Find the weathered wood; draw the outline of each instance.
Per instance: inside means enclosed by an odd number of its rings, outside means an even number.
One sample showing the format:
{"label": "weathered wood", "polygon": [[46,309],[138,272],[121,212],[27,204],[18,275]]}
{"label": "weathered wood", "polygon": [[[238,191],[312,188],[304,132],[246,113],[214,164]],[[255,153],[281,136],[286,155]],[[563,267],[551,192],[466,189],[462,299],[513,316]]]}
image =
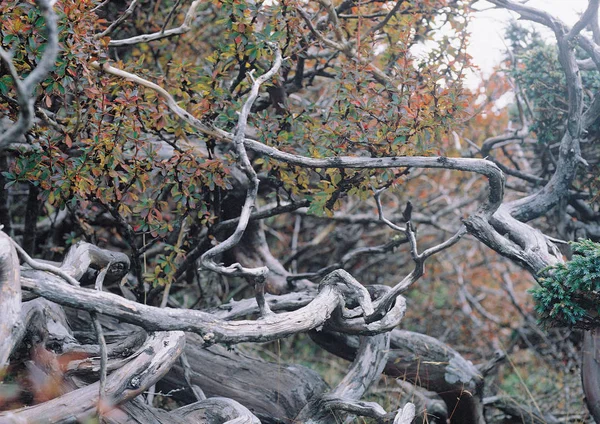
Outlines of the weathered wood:
{"label": "weathered wood", "polygon": [[446,424],[448,421],[448,410],[446,404],[436,392],[428,391],[399,378],[395,380],[403,394],[401,402],[411,402],[415,405],[416,415],[414,424]]}
{"label": "weathered wood", "polygon": [[22,306],[21,318],[25,328],[19,338],[23,337],[28,333],[33,343],[41,343],[54,350],[60,352],[64,352],[79,344],[73,335],[64,310],[58,305],[43,298],[39,298],[30,301],[24,302]]}
{"label": "weathered wood", "polygon": [[287,277],[291,275],[276,258],[272,255],[267,243],[264,232],[258,222],[250,222],[239,244],[233,248],[233,252],[237,261],[244,266],[249,267],[255,267],[265,265],[269,270],[265,281],[267,293],[279,294],[288,292],[292,289],[301,289],[313,287],[316,285],[308,280],[303,279],[292,282],[288,282]]}
{"label": "weathered wood", "polygon": [[[392,330],[391,335],[389,358],[384,370],[387,375],[404,379],[436,393],[446,402],[449,411],[454,411],[451,422],[458,423],[484,423],[483,408],[481,401],[481,393],[483,386],[483,377],[471,362],[466,360],[457,352],[448,346],[434,338],[420,334],[402,330]],[[358,337],[330,331],[310,332],[311,339],[330,352],[348,360],[353,360],[359,347]]]}
{"label": "weathered wood", "polygon": [[133,355],[134,359],[111,374],[107,379],[105,397],[100,403],[99,396],[99,382],[84,387],[38,405],[0,413],[0,422],[12,420],[16,422],[57,422],[63,420],[83,420],[95,415],[98,405],[102,411],[108,411],[121,403],[134,398],[154,384],[168,371],[184,348],[185,342],[185,335],[181,332],[164,332],[152,334],[144,345]]}
{"label": "weathered wood", "polygon": [[292,312],[268,315],[255,320],[224,321],[209,313],[203,311],[153,307],[125,299],[115,294],[66,285],[56,276],[38,271],[24,272],[21,281],[22,287],[59,304],[115,317],[123,321],[141,326],[149,331],[165,331],[180,330],[192,332],[202,335],[207,344],[217,343],[266,342],[320,327],[328,320],[335,309],[344,305],[344,295],[350,293],[349,288],[355,289],[352,296],[356,298],[366,314],[373,310],[368,292],[359,283],[354,284],[345,277],[345,271],[336,270],[324,278],[319,287],[319,292],[309,304]]}
{"label": "weathered wood", "polygon": [[[371,323],[366,323],[361,306],[350,311],[341,309],[335,310],[330,320],[326,322],[326,327],[331,330],[356,335],[373,335],[389,331],[399,325],[405,313],[406,302],[403,296],[398,296],[393,306],[382,319]],[[318,291],[309,290],[275,296],[266,294],[265,299],[272,311],[292,311],[309,304],[312,299],[317,295]],[[254,299],[245,299],[238,301],[232,301],[207,311],[222,319],[231,320],[258,314],[259,309]],[[384,286],[366,286],[371,298],[375,300],[391,288]],[[347,287],[344,292],[345,303],[357,305],[352,292]]]}
{"label": "weathered wood", "polygon": [[[82,356],[89,356],[82,359],[76,359],[69,361],[65,368],[65,375],[88,374],[96,375],[100,372],[101,366],[101,359],[98,345],[85,345],[83,349],[74,348],[68,352],[75,356],[79,353]],[[107,367],[107,371],[112,371],[120,368],[134,358],[131,356],[123,356],[123,354],[130,351],[134,352],[135,348],[139,348],[146,339],[146,334],[143,332],[137,332],[125,339],[123,344],[118,342],[107,345],[107,352],[108,358]]]}
{"label": "weathered wood", "polygon": [[123,253],[100,248],[92,244],[84,242],[78,242],[69,249],[61,265],[61,269],[73,276],[77,280],[81,278],[89,268],[99,270],[108,267],[105,281],[110,282],[119,280],[126,275],[130,267],[130,261],[127,255]]}
{"label": "weathered wood", "polygon": [[366,392],[372,383],[378,380],[387,362],[390,343],[390,333],[385,333],[374,336],[361,336],[358,349],[353,362],[342,381],[330,392],[313,400],[301,411],[296,420],[302,422],[311,422],[327,424],[340,422],[340,418],[336,416],[335,410],[342,410],[362,413],[366,415],[383,417],[386,413],[378,404],[356,403]]}
{"label": "weathered wood", "polygon": [[[274,295],[266,294],[265,299],[269,305],[272,312],[293,311],[309,304],[318,293],[316,290],[308,290],[279,295]],[[206,312],[210,313],[216,317],[226,320],[234,320],[258,314],[259,310],[256,300],[252,299],[243,299],[238,301],[232,300],[229,302],[208,310]]]}
{"label": "weathered wood", "polygon": [[[292,423],[293,419],[309,400],[324,393],[328,389],[327,385],[317,373],[303,366],[274,363],[251,357],[236,350],[230,350],[218,345],[204,348],[202,338],[194,334],[187,334],[187,340],[185,351],[191,370],[190,377],[192,384],[199,386],[208,397],[225,397],[235,400],[249,409],[265,423],[272,422],[281,422]],[[171,370],[161,381],[158,386],[164,392],[176,389],[187,388],[181,364],[176,363]],[[173,392],[173,398],[188,403],[195,402],[195,397],[191,390]]]}
{"label": "weathered wood", "polygon": [[0,370],[7,366],[9,357],[15,345],[18,341],[19,335],[22,331],[22,322],[20,321],[21,309],[21,296],[20,273],[19,259],[11,240],[4,232],[0,232]]}
{"label": "weathered wood", "polygon": [[214,424],[260,424],[260,420],[245,407],[234,400],[220,397],[214,397],[191,404],[175,410],[171,414],[178,415],[187,418],[188,422]]}
{"label": "weathered wood", "polygon": [[137,398],[125,403],[114,409],[106,413],[103,417],[105,424],[192,424],[192,422],[182,416],[165,411],[148,405],[140,395]]}
{"label": "weathered wood", "polygon": [[108,424],[220,424],[260,424],[259,420],[246,408],[234,400],[219,397],[215,397],[187,405],[169,412],[149,406],[138,398],[133,400],[106,414],[104,421]]}

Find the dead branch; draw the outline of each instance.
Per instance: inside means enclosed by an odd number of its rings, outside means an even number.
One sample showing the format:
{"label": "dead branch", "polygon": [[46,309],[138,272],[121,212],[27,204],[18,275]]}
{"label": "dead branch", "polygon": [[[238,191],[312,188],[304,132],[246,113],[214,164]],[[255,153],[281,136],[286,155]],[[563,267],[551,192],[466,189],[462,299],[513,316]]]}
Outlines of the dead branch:
{"label": "dead branch", "polygon": [[[396,329],[391,332],[390,349],[388,360],[383,372],[389,376],[405,380],[431,391],[436,392],[446,403],[448,411],[454,411],[453,419],[457,422],[483,423],[483,406],[481,402],[481,390],[483,386],[483,376],[471,362],[466,360],[457,352],[437,339],[421,334]],[[358,337],[326,330],[321,332],[313,332],[309,333],[312,339],[326,350],[347,360],[353,360],[359,347]]]}
{"label": "dead branch", "polygon": [[[179,27],[166,30],[162,30],[151,34],[144,34],[124,39],[114,40],[110,40],[108,44],[111,47],[118,47],[138,44],[157,40],[187,33],[191,28],[192,21],[196,15],[196,11],[201,2],[196,0],[190,6],[185,16],[184,21]],[[112,30],[111,26],[101,34],[98,35],[99,38],[108,35]],[[119,19],[122,17],[126,18],[127,11],[133,8],[137,0],[134,0],[127,10]]]}
{"label": "dead branch", "polygon": [[390,339],[390,333],[386,333],[375,336],[362,336],[359,343],[359,347],[353,362],[345,376],[339,384],[327,394],[310,402],[295,419],[302,422],[309,421],[328,423],[340,422],[333,412],[337,409],[352,412],[367,415],[371,413],[381,416],[385,415],[385,411],[378,405],[364,403],[357,405],[356,403],[364,394],[371,384],[378,379],[387,362]]}
{"label": "dead branch", "polygon": [[38,0],[36,3],[43,13],[46,21],[47,41],[45,50],[38,64],[28,75],[24,80],[21,80],[13,64],[11,54],[0,48],[0,58],[8,68],[13,79],[17,95],[17,99],[19,106],[19,116],[17,122],[6,131],[0,135],[0,150],[6,149],[9,144],[19,142],[19,139],[31,128],[35,114],[34,105],[35,100],[34,91],[52,69],[58,52],[58,38],[57,19],[52,7],[53,2],[46,0]]}
{"label": "dead branch", "polygon": [[339,270],[331,273],[322,280],[320,290],[311,303],[295,311],[266,316],[256,320],[224,321],[207,312],[166,308],[157,308],[128,300],[114,294],[66,285],[56,276],[36,271],[24,272],[21,278],[21,286],[37,295],[59,304],[115,317],[127,322],[140,326],[149,331],[164,331],[183,330],[197,333],[203,336],[207,344],[218,343],[227,343],[232,344],[250,341],[269,341],[322,326],[337,308],[344,305],[344,293],[349,294],[346,287],[351,288],[351,297],[359,300],[365,314],[370,314],[372,310],[370,298],[365,289],[344,271]]}
{"label": "dead branch", "polygon": [[[134,359],[122,367],[116,370],[107,378],[105,397],[106,403],[101,406],[102,413],[107,412],[117,405],[134,398],[156,382],[166,373],[177,360],[184,347],[185,337],[183,332],[173,332],[153,333],[144,345],[133,355]],[[0,419],[10,419],[16,422],[24,422],[41,420],[53,422],[69,419],[84,420],[93,416],[99,401],[99,382],[92,384],[41,404],[16,410],[0,413]]]}
{"label": "dead branch", "polygon": [[[253,81],[251,90],[241,110],[233,142],[237,155],[238,164],[248,180],[245,202],[239,215],[239,220],[233,234],[216,246],[210,249],[201,256],[200,260],[203,267],[224,275],[237,275],[250,278],[252,282],[262,286],[268,270],[267,266],[251,269],[247,269],[238,264],[225,267],[214,262],[215,258],[238,244],[245,231],[258,194],[259,181],[248,156],[244,142],[248,117],[253,104],[257,97],[261,86],[278,72],[283,60],[279,46],[273,46],[275,57],[272,67],[265,73]],[[258,290],[257,299],[261,308],[266,307],[263,298]]]}
{"label": "dead branch", "polygon": [[[272,363],[243,353],[236,349],[227,349],[218,345],[205,348],[202,338],[194,334],[188,334],[185,350],[190,366],[190,379],[193,384],[201,388],[209,398],[216,396],[231,398],[251,409],[259,417],[268,417],[290,423],[293,416],[297,415],[310,399],[323,393],[329,388],[317,373],[303,366]],[[158,386],[165,392],[185,388],[184,370],[177,362]],[[195,402],[196,398],[189,389],[173,393],[174,398],[184,402]],[[273,378],[263,378],[268,375],[276,376]]]}

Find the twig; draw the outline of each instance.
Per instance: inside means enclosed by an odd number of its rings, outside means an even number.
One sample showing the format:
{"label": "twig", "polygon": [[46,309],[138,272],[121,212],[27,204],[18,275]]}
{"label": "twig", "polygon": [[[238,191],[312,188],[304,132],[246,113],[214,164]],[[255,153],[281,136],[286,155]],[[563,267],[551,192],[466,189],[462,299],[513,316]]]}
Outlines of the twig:
{"label": "twig", "polygon": [[181,0],[177,0],[175,4],[171,9],[161,29],[161,31],[163,34],[166,28],[169,24],[175,12],[181,3]]}
{"label": "twig", "polygon": [[30,267],[34,269],[51,273],[60,277],[65,280],[70,284],[77,287],[81,284],[77,280],[59,268],[52,265],[36,261],[30,257],[24,249],[11,239],[13,245],[19,254],[22,258]]}
{"label": "twig", "polygon": [[200,4],[200,0],[196,0],[190,5],[183,22],[179,27],[166,30],[163,28],[157,32],[149,34],[144,34],[132,37],[126,39],[114,40],[109,41],[109,47],[115,47],[131,45],[152,41],[158,40],[176,35],[186,34],[191,28],[192,19],[195,17],[197,8]]}
{"label": "twig", "polygon": [[322,268],[317,271],[297,274],[293,274],[287,277],[288,282],[301,279],[312,279],[321,277],[334,270],[340,268],[344,268],[348,262],[361,255],[383,254],[391,251],[400,245],[409,241],[405,238],[397,237],[384,244],[370,247],[362,247],[354,249],[345,254],[339,261],[335,263]]}
{"label": "twig", "polygon": [[132,1],[124,13],[119,16],[106,30],[101,33],[96,34],[94,37],[95,39],[99,39],[108,35],[114,31],[120,24],[132,14],[137,4],[138,0],[132,0]]}
{"label": "twig", "polygon": [[191,374],[191,367],[186,355],[185,351],[180,355],[180,360],[186,382],[192,391],[197,401],[201,401],[206,399],[206,396],[200,387],[192,383]]}
{"label": "twig", "polygon": [[368,323],[381,319],[392,306],[397,297],[404,292],[424,274],[424,264],[427,258],[455,244],[467,231],[464,225],[449,239],[420,253],[418,252],[416,236],[410,220],[407,220],[405,230],[386,219],[383,213],[380,196],[383,191],[379,190],[375,194],[376,201],[380,219],[384,222],[391,228],[404,233],[407,237],[410,244],[410,250],[411,256],[415,264],[414,269],[402,280],[382,297],[375,302],[375,310],[372,316],[365,316],[365,321]]}
{"label": "twig", "polygon": [[394,6],[385,17],[383,20],[369,30],[369,35],[373,35],[374,34],[385,26],[389,21],[398,11],[400,7],[405,1],[406,0],[397,0],[396,4]]}
{"label": "twig", "polygon": [[101,421],[103,403],[105,396],[106,381],[107,377],[108,356],[106,342],[100,321],[97,314],[94,312],[89,312],[95,329],[100,350],[100,368],[99,399],[97,407],[98,416]]}
{"label": "twig", "polygon": [[[98,417],[101,423],[102,421],[102,409],[105,393],[108,365],[108,354],[105,337],[102,328],[102,326],[97,313],[93,310],[90,314],[96,332],[98,344],[100,349],[100,376],[98,410]],[[104,279],[112,264],[109,262],[105,267],[100,270],[96,279],[95,285],[95,289],[101,293],[102,290]]]}

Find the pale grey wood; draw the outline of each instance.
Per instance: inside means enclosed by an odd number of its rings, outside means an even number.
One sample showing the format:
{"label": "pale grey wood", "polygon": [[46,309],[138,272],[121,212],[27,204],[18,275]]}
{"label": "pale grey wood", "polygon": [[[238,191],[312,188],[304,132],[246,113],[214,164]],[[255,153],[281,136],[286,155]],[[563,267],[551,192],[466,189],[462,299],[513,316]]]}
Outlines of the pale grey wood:
{"label": "pale grey wood", "polygon": [[0,231],[0,370],[8,365],[8,360],[24,329],[23,323],[21,320],[21,298],[20,271],[19,260],[11,239],[5,233]]}
{"label": "pale grey wood", "polygon": [[108,376],[106,387],[105,398],[99,401],[99,382],[94,383],[38,405],[0,413],[0,422],[26,422],[30,423],[39,422],[56,422],[73,419],[84,420],[94,416],[100,401],[100,409],[110,410],[121,403],[134,398],[154,384],[169,370],[184,348],[185,342],[184,332],[157,332],[150,336],[145,344],[134,355],[131,361]]}
{"label": "pale grey wood", "polygon": [[[311,399],[322,394],[329,388],[317,373],[303,366],[269,362],[241,352],[237,349],[230,349],[217,345],[205,348],[201,336],[188,333],[185,351],[190,367],[190,381],[201,388],[207,397],[223,397],[233,399],[248,408],[264,422],[284,421],[291,423],[293,418]],[[175,363],[171,370],[161,381],[158,386],[162,392],[187,388],[181,363]],[[173,392],[172,397],[178,400],[191,403],[196,401],[194,394],[189,390]]]}

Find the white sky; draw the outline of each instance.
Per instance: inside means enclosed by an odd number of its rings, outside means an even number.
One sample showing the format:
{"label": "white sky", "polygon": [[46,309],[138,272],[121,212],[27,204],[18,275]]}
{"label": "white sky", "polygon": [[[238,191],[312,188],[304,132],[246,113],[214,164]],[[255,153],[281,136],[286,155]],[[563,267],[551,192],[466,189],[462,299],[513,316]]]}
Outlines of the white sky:
{"label": "white sky", "polygon": [[[502,60],[506,47],[503,41],[504,28],[511,18],[516,19],[518,14],[495,8],[492,4],[484,0],[474,3],[474,8],[481,11],[475,13],[469,28],[472,34],[468,52],[473,58],[474,63],[479,66],[484,75],[489,74],[494,66]],[[542,9],[561,19],[570,26],[574,24],[587,5],[587,0],[529,0],[526,5]],[[478,79],[475,75],[468,84],[476,83]],[[540,24],[534,24],[537,28],[541,28]]]}

